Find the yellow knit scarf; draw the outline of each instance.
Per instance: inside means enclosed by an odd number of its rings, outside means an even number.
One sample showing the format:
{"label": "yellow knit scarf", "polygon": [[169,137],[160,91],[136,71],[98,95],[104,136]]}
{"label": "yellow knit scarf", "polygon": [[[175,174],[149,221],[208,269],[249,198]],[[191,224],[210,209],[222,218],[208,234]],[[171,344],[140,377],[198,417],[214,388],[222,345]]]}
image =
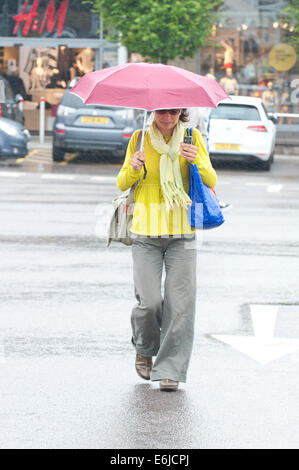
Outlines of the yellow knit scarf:
{"label": "yellow knit scarf", "polygon": [[181,174],[179,161],[180,143],[183,142],[184,134],[184,127],[180,121],[178,123],[174,129],[170,140],[168,144],[166,143],[162,134],[157,127],[154,120],[149,129],[149,133],[152,145],[157,152],[161,155],[160,160],[160,181],[163,195],[167,210],[173,208],[174,204],[187,209],[192,202],[188,195],[184,189]]}

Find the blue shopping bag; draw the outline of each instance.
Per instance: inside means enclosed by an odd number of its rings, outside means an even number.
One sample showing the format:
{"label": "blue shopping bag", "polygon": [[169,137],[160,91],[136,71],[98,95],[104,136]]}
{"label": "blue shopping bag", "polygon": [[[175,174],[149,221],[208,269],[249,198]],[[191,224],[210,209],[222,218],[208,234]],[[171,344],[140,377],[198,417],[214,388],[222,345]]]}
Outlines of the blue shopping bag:
{"label": "blue shopping bag", "polygon": [[[224,223],[225,220],[221,211],[217,197],[214,194],[202,181],[198,168],[196,164],[189,164],[189,196],[192,201],[192,205],[188,209],[188,214],[189,222],[191,227],[205,230],[206,229],[211,229],[219,226]],[[187,129],[187,135],[192,136],[192,129]]]}

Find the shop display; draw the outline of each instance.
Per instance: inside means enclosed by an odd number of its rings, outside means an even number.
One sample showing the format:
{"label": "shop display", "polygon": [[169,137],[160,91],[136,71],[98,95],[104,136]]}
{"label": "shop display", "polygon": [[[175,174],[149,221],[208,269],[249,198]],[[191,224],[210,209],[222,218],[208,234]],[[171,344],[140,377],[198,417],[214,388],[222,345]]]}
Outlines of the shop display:
{"label": "shop display", "polygon": [[229,95],[238,95],[239,93],[238,81],[236,79],[233,74],[232,68],[227,68],[225,77],[222,78],[219,83]]}
{"label": "shop display", "polygon": [[262,93],[262,100],[268,112],[273,112],[277,111],[277,106],[279,103],[278,98],[278,94],[273,88],[273,82],[269,81],[267,85],[267,89]]}
{"label": "shop display", "polygon": [[[281,20],[284,2],[280,0],[267,0],[267,2],[258,2],[254,0],[224,0],[218,22],[211,28],[211,36],[206,45],[200,48],[200,74],[210,76],[214,76],[229,94],[258,97],[263,99],[264,104],[269,112],[292,113],[299,113],[299,103],[291,98],[295,81],[299,73],[299,65],[295,48],[292,45],[290,39],[294,30],[293,24]],[[280,117],[277,123],[294,124],[299,122],[289,117]]]}
{"label": "shop display", "polygon": [[94,59],[95,55],[94,50],[90,48],[86,48],[81,51],[77,54],[76,59],[76,66],[78,69],[80,75],[84,75],[85,74],[93,71],[94,69]]}
{"label": "shop display", "polygon": [[222,40],[221,43],[223,46],[225,50],[224,53],[224,61],[223,68],[228,69],[233,69],[234,59],[234,50],[230,41],[228,41]]}
{"label": "shop display", "polygon": [[26,127],[32,131],[37,131],[39,127],[39,101],[42,96],[46,99],[46,128],[51,131],[51,124],[58,104],[61,100],[64,93],[71,79],[94,70],[94,64],[95,52],[92,48],[74,49],[70,49],[65,46],[55,47],[30,47],[22,46],[20,47],[3,48],[4,63],[2,74],[9,82],[13,91],[14,95],[20,94],[24,99],[24,111]]}

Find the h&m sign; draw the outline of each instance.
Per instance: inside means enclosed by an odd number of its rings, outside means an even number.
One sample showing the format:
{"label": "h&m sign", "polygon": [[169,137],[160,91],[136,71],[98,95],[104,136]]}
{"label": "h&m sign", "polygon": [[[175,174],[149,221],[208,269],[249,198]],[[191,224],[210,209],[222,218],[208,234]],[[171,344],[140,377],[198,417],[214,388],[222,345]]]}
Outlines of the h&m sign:
{"label": "h&m sign", "polygon": [[21,25],[23,25],[22,34],[27,37],[30,31],[38,32],[39,35],[42,35],[46,25],[46,30],[51,34],[54,30],[55,26],[57,26],[57,35],[61,36],[63,31],[69,0],[63,0],[56,11],[56,0],[49,0],[46,7],[42,18],[40,21],[36,18],[39,14],[38,11],[40,0],[34,0],[30,10],[28,12],[28,4],[29,0],[25,0],[20,13],[14,16],[15,24],[13,31],[13,34],[17,34]]}

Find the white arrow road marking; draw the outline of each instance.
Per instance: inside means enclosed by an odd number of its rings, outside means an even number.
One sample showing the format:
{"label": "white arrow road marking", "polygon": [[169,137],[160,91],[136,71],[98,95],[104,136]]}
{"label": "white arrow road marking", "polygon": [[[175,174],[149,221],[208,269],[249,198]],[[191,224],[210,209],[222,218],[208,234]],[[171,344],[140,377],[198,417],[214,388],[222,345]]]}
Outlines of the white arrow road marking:
{"label": "white arrow road marking", "polygon": [[243,336],[221,335],[210,335],[214,338],[231,346],[260,363],[264,365],[285,355],[299,351],[299,339],[283,338],[274,338],[274,332],[278,308],[278,306],[266,305],[250,305],[254,332],[255,336]]}

